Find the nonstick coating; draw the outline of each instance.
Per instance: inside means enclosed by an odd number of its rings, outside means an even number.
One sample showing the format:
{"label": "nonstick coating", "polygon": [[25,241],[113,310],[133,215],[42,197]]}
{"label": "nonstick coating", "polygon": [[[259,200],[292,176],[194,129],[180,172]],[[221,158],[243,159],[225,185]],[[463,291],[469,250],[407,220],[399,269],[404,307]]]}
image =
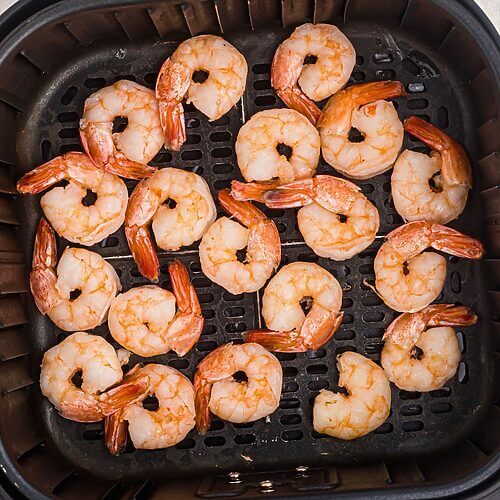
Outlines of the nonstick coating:
{"label": "nonstick coating", "polygon": [[[50,444],[56,447],[70,462],[97,475],[113,479],[158,476],[165,478],[209,471],[278,468],[303,464],[347,463],[431,453],[457,442],[475,423],[488,398],[487,312],[481,263],[448,257],[448,273],[445,288],[437,301],[467,304],[480,315],[478,325],[457,331],[463,355],[457,375],[440,390],[424,394],[401,391],[392,385],[391,417],[376,431],[351,443],[316,434],[312,429],[312,403],[321,388],[337,389],[336,355],[351,349],[379,361],[384,329],[396,315],[363,283],[365,279],[373,283],[373,258],[385,235],[403,222],[394,209],[390,194],[390,172],[358,184],[380,212],[381,226],[378,238],[367,251],[343,263],[317,257],[302,241],[293,210],[265,210],[275,221],[281,234],[283,258],[281,265],[299,260],[319,263],[337,277],[343,289],[344,322],[333,339],[316,352],[278,355],[284,370],[283,392],[279,409],[267,419],[241,425],[215,420],[205,437],[193,431],[175,447],[154,451],[135,451],[131,448],[119,457],[111,457],[104,446],[102,424],[79,424],[62,419],[48,401],[38,394],[39,414]],[[25,114],[26,120],[17,145],[19,163],[25,171],[59,154],[81,148],[78,138],[78,122],[86,98],[93,92],[120,79],[132,79],[153,89],[159,67],[177,45],[169,42],[121,46],[99,46],[76,57],[57,74],[52,74]],[[413,114],[428,118],[464,145],[474,161],[475,148],[471,138],[469,100],[458,78],[438,55],[398,31],[367,24],[351,23],[344,29],[359,54],[350,83],[388,79],[402,80],[409,96],[395,100],[401,120]],[[277,29],[243,33],[227,39],[246,56],[249,67],[248,87],[241,102],[224,117],[212,123],[191,106],[186,106],[187,140],[180,153],[161,151],[152,163],[163,167],[172,166],[196,172],[207,180],[214,196],[218,190],[229,186],[231,178],[241,179],[233,147],[239,127],[259,110],[283,106],[271,89],[269,71],[274,50],[289,32]],[[148,359],[132,356],[130,366],[140,361],[167,363],[192,379],[196,364],[210,351],[226,341],[241,342],[241,332],[261,326],[259,293],[234,296],[209,281],[201,272],[196,245],[179,252],[161,252],[161,286],[169,288],[167,265],[175,256],[187,265],[201,301],[206,324],[199,342],[189,354],[180,359],[173,353]],[[122,229],[94,248],[118,270],[124,290],[146,283],[131,258]],[[67,335],[38,313],[31,302],[31,324],[28,328],[35,351],[32,368],[37,381],[42,353]],[[478,236],[480,215],[478,195],[472,191],[465,213],[452,226]],[[31,251],[35,229],[40,215],[39,197],[24,197],[26,247]],[[404,148],[428,151],[422,144],[405,135]],[[322,161],[317,173],[338,174]],[[115,345],[105,325],[95,329]],[[127,181],[130,191],[136,183]],[[61,240],[60,251],[68,244]]]}

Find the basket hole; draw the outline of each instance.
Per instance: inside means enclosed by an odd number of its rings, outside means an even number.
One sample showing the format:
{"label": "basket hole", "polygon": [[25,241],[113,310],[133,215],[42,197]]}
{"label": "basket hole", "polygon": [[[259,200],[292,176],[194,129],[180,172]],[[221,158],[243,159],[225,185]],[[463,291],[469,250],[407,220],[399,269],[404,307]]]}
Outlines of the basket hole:
{"label": "basket hole", "polygon": [[59,130],[58,135],[61,138],[75,138],[79,137],[79,131],[75,128],[64,128]]}
{"label": "basket hole", "polygon": [[45,139],[41,142],[41,152],[42,158],[44,162],[48,161],[51,157],[52,156],[51,151],[51,143],[49,140]]}
{"label": "basket hole", "polygon": [[296,414],[292,414],[288,415],[284,415],[280,417],[280,423],[283,425],[296,425],[301,423],[302,419],[300,415]]}
{"label": "basket hole", "polygon": [[377,64],[390,63],[394,60],[394,57],[392,53],[388,51],[389,52],[385,52],[375,53],[373,56],[373,62]]}
{"label": "basket hole", "polygon": [[416,432],[421,430],[425,427],[424,426],[423,422],[419,421],[408,421],[402,423],[402,430],[405,432]]}
{"label": "basket hole", "polygon": [[385,316],[385,314],[381,311],[370,311],[363,313],[362,317],[363,321],[369,323],[380,322],[384,320]]}
{"label": "basket hole", "polygon": [[448,127],[449,123],[449,117],[447,108],[443,106],[440,106],[437,111],[437,124],[439,128],[444,129]]}
{"label": "basket hole", "polygon": [[181,153],[181,159],[189,161],[198,160],[202,158],[203,154],[200,150],[186,150]]}
{"label": "basket hole", "polygon": [[213,350],[218,347],[218,346],[217,342],[213,341],[203,341],[197,343],[196,348],[199,352],[208,352]]}
{"label": "basket hole", "polygon": [[106,84],[106,80],[103,78],[88,78],[84,81],[84,85],[86,88],[93,89],[98,89],[104,87]]}
{"label": "basket hole", "polygon": [[459,365],[457,373],[458,373],[458,382],[462,384],[468,383],[469,379],[469,375],[468,368],[465,362],[461,361]]}
{"label": "basket hole", "polygon": [[221,126],[228,125],[230,122],[230,117],[227,115],[225,115],[220,118],[211,122],[209,122],[211,126]]}
{"label": "basket hole", "polygon": [[247,325],[243,322],[238,322],[234,323],[230,323],[225,326],[225,328],[226,332],[231,333],[241,333],[247,330]]}
{"label": "basket hole", "polygon": [[247,445],[255,443],[256,439],[255,435],[253,434],[239,434],[234,437],[234,440],[235,444],[242,445]]}
{"label": "basket hole", "polygon": [[270,218],[279,218],[284,216],[285,214],[285,210],[283,209],[273,209],[266,207],[264,207],[263,212]]}
{"label": "basket hole", "polygon": [[365,81],[366,77],[366,76],[365,72],[361,71],[354,71],[351,76],[352,80],[356,82],[361,82]]}
{"label": "basket hole", "polygon": [[445,402],[435,402],[431,403],[430,408],[431,412],[438,414],[443,413],[448,413],[452,411],[453,407],[451,403]]}
{"label": "basket hole", "polygon": [[285,393],[296,392],[299,388],[299,387],[298,383],[294,382],[285,382],[283,385],[283,393]]}
{"label": "basket hole", "polygon": [[401,415],[406,416],[411,416],[418,415],[422,413],[422,407],[419,405],[405,405],[401,407],[399,411]]}
{"label": "basket hole", "polygon": [[429,104],[428,100],[424,98],[420,98],[416,99],[408,99],[407,102],[407,106],[409,110],[423,109],[427,108]]}
{"label": "basket hole", "polygon": [[225,308],[223,312],[224,316],[231,318],[238,317],[243,317],[245,313],[245,308],[241,307],[232,307],[228,308]]}
{"label": "basket hole", "polygon": [[189,267],[192,272],[195,273],[201,272],[201,265],[199,261],[195,261],[191,263],[190,263]]}
{"label": "basket hole", "polygon": [[76,96],[78,92],[78,88],[74,86],[70,86],[64,93],[61,97],[60,100],[61,104],[66,105],[70,104]]}
{"label": "basket hole", "polygon": [[234,171],[234,166],[230,164],[226,163],[218,163],[220,164],[215,164],[212,169],[215,174],[228,174]]}
{"label": "basket hole", "polygon": [[354,316],[351,314],[344,314],[342,324],[352,324],[354,321]]}
{"label": "basket hole", "polygon": [[218,447],[222,446],[226,443],[226,439],[222,436],[211,436],[204,439],[204,444],[208,447]]}
{"label": "basket hole", "polygon": [[170,152],[164,151],[159,151],[161,152],[157,154],[153,160],[153,164],[162,164],[169,163],[173,160],[173,156]]}
{"label": "basket hole", "polygon": [[435,398],[448,397],[451,395],[451,388],[449,387],[441,387],[443,388],[433,391],[432,391],[429,393],[431,397]]}
{"label": "basket hole", "polygon": [[300,406],[300,400],[296,398],[290,398],[286,399],[282,399],[279,404],[280,409],[288,409],[299,408]]}
{"label": "basket hole", "polygon": [[355,334],[354,330],[338,330],[334,335],[334,339],[340,341],[344,341],[351,340],[355,338]]}
{"label": "basket hole", "polygon": [[459,347],[461,353],[464,353],[465,351],[465,336],[463,332],[459,331],[456,334]]}
{"label": "basket hole", "polygon": [[389,423],[390,422],[385,422],[379,427],[375,430],[373,431],[375,435],[376,434],[387,434],[392,432],[394,428],[393,424]]}
{"label": "basket hole", "polygon": [[199,302],[202,304],[206,304],[210,303],[214,301],[215,297],[212,293],[199,293],[198,296]]}
{"label": "basket hole", "polygon": [[354,302],[353,301],[352,299],[345,297],[347,298],[343,298],[342,303],[342,309],[346,309],[352,307]]}
{"label": "basket hole", "polygon": [[327,365],[321,364],[317,364],[315,365],[310,365],[306,367],[306,372],[309,374],[314,374],[314,375],[327,373],[328,369]]}
{"label": "basket hole", "polygon": [[281,436],[284,441],[296,441],[302,439],[304,433],[300,430],[288,430],[283,432],[282,432]]}
{"label": "basket hole", "polygon": [[202,314],[205,319],[213,319],[215,316],[215,311],[211,309],[202,309]]}
{"label": "basket hole", "polygon": [[370,295],[362,298],[361,300],[361,304],[366,307],[370,307],[377,306],[382,304],[382,301],[377,295],[373,294],[375,295]]}
{"label": "basket hole", "polygon": [[251,428],[254,426],[254,422],[252,421],[253,422],[236,423],[232,423],[233,427],[236,429],[244,429]]}
{"label": "basket hole", "polygon": [[421,393],[419,392],[413,392],[402,390],[401,391],[400,389],[399,394],[400,399],[405,400],[413,400],[418,399],[421,397]]}
{"label": "basket hole", "polygon": [[380,354],[383,348],[383,343],[370,343],[372,344],[367,344],[365,347],[365,353],[368,355],[373,355]]}
{"label": "basket hole", "polygon": [[240,301],[244,298],[244,294],[242,294],[232,295],[232,294],[228,292],[224,292],[223,294],[223,298],[224,300],[229,302]]}
{"label": "basket hole", "polygon": [[59,113],[57,116],[57,120],[59,123],[63,123],[78,122],[79,118],[78,114],[74,112],[62,112],[64,113]]}
{"label": "basket hole", "polygon": [[408,84],[407,88],[408,92],[413,93],[420,93],[425,91],[426,89],[425,84],[420,82],[414,82],[416,83],[412,83]]}
{"label": "basket hole", "polygon": [[458,271],[453,271],[450,276],[450,287],[453,293],[460,293],[462,288],[461,285],[461,277]]}
{"label": "basket hole", "polygon": [[306,357],[309,359],[320,359],[325,357],[326,355],[326,349],[324,348],[320,348],[314,351],[310,350],[305,353]]}
{"label": "basket hole", "polygon": [[203,333],[206,335],[212,335],[216,333],[217,332],[217,328],[215,325],[205,324],[204,326]]}
{"label": "basket hole", "polygon": [[365,195],[373,193],[375,189],[374,185],[370,183],[367,183],[360,185],[361,190]]}
{"label": "basket hole", "polygon": [[186,145],[190,145],[197,144],[201,142],[201,135],[197,134],[187,134],[185,143]]}
{"label": "basket hole", "polygon": [[256,105],[260,107],[271,106],[276,104],[276,100],[275,96],[271,95],[267,95],[263,96],[257,96],[254,101]]}
{"label": "basket hole", "polygon": [[217,191],[224,189],[227,189],[231,187],[231,180],[229,179],[225,179],[221,180],[215,181],[214,185],[214,189]]}
{"label": "basket hole", "polygon": [[308,384],[308,389],[311,391],[319,391],[323,389],[328,389],[329,385],[328,381],[324,380],[313,380],[315,381],[310,381]]}
{"label": "basket hole", "polygon": [[308,253],[302,253],[298,255],[298,261],[315,263],[319,261],[319,256],[311,252],[306,252]]}
{"label": "basket hole", "polygon": [[102,429],[90,429],[88,430],[84,430],[83,435],[83,439],[87,441],[95,441],[103,439],[104,433]]}
{"label": "basket hole", "polygon": [[257,80],[253,82],[253,88],[256,90],[270,90],[271,88],[271,83],[269,79],[264,79],[266,80]]}
{"label": "basket hole", "polygon": [[195,447],[196,443],[194,439],[190,438],[185,438],[185,439],[176,444],[174,448],[183,450],[187,449],[191,449]]}
{"label": "basket hole", "polygon": [[269,74],[271,69],[271,64],[263,63],[259,64],[256,64],[252,66],[252,73],[255,74]]}
{"label": "basket hole", "polygon": [[277,352],[275,355],[279,361],[291,361],[295,359],[297,355],[293,353],[282,353]]}
{"label": "basket hole", "polygon": [[210,140],[213,142],[225,142],[230,140],[232,136],[230,132],[226,131],[217,131],[219,132],[214,132],[210,134]]}
{"label": "basket hole", "polygon": [[357,56],[356,54],[356,65],[362,65],[364,62],[364,57],[358,54]]}
{"label": "basket hole", "polygon": [[198,118],[194,118],[190,117],[191,118],[186,118],[185,122],[186,124],[186,128],[189,129],[196,128],[200,126],[200,121]]}
{"label": "basket hole", "polygon": [[156,396],[154,395],[148,395],[142,402],[142,404],[143,408],[149,411],[157,411],[159,408],[159,402]]}
{"label": "basket hole", "polygon": [[192,279],[192,283],[195,288],[205,288],[209,287],[213,284],[212,283],[208,278],[204,277],[198,277]]}
{"label": "basket hole", "polygon": [[364,333],[365,338],[382,338],[383,334],[384,334],[385,330],[384,328],[372,328],[374,329],[365,330]]}
{"label": "basket hole", "polygon": [[189,361],[186,359],[173,359],[168,361],[168,366],[169,366],[178,370],[187,369],[189,366]]}
{"label": "basket hole", "polygon": [[224,422],[221,420],[216,419],[212,419],[211,424],[209,430],[212,431],[219,431],[223,429],[224,429]]}
{"label": "basket hole", "polygon": [[379,80],[392,80],[396,78],[396,74],[395,70],[388,68],[384,69],[383,69],[375,71],[375,78]]}
{"label": "basket hole", "polygon": [[288,367],[283,367],[283,376],[286,377],[293,377],[297,376],[298,372],[298,370],[296,367],[290,366],[286,366]]}

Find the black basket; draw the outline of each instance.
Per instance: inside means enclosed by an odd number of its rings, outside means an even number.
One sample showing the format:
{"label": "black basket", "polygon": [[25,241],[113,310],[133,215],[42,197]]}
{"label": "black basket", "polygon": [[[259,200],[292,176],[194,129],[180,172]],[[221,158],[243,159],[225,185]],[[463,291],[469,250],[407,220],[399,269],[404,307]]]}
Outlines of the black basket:
{"label": "black basket", "polygon": [[[499,468],[500,414],[494,376],[495,349],[500,347],[499,302],[500,265],[499,204],[499,43],[495,31],[469,3],[439,0],[227,0],[138,2],[111,0],[72,1],[43,3],[23,0],[0,20],[0,33],[4,38],[0,48],[0,251],[0,454],[10,494],[21,493],[27,497],[94,498],[184,498],[188,497],[320,495],[442,497],[493,488]],[[283,244],[282,265],[297,260],[317,262],[335,275],[344,289],[344,321],[335,338],[317,352],[278,355],[284,369],[284,387],[279,409],[267,419],[243,425],[214,420],[208,433],[201,437],[194,430],[177,446],[158,451],[130,450],[115,458],[104,449],[102,424],[79,424],[62,419],[38,390],[39,366],[43,352],[67,335],[38,313],[26,288],[35,228],[40,216],[39,197],[16,197],[14,183],[21,174],[56,155],[81,148],[78,138],[78,122],[85,99],[94,91],[124,77],[153,88],[160,65],[181,40],[200,33],[222,34],[245,55],[250,69],[245,96],[225,117],[211,123],[191,106],[186,106],[187,142],[180,152],[161,151],[152,163],[195,171],[208,181],[213,194],[239,176],[233,144],[241,124],[259,110],[283,106],[270,86],[270,65],[276,46],[299,24],[315,21],[337,24],[351,40],[358,54],[351,82],[400,79],[410,95],[394,100],[401,118],[415,114],[431,120],[464,145],[471,156],[476,184],[463,215],[451,225],[487,243],[487,260],[479,262],[448,258],[448,278],[439,302],[462,302],[480,314],[477,326],[457,332],[463,356],[456,376],[441,390],[428,393],[411,393],[392,387],[392,412],[387,422],[370,435],[348,443],[314,433],[312,426],[312,401],[321,388],[337,388],[336,354],[352,349],[379,361],[383,330],[395,316],[363,282],[373,280],[373,258],[385,234],[402,223],[390,199],[390,172],[358,184],[379,209],[382,226],[372,247],[344,263],[319,258],[303,243],[293,210],[265,210],[277,223]],[[169,288],[167,264],[176,256],[188,266],[207,321],[200,341],[184,359],[171,353],[147,360],[171,365],[191,378],[198,361],[217,346],[228,341],[241,342],[241,331],[261,326],[259,294],[230,295],[201,274],[196,245],[180,252],[160,252],[160,284]],[[131,258],[122,229],[92,249],[106,257],[119,273],[124,289],[145,283]],[[422,150],[423,144],[405,135],[404,148]],[[95,330],[112,342],[106,324]],[[335,173],[322,161],[317,172]],[[131,364],[142,360],[134,355]]]}

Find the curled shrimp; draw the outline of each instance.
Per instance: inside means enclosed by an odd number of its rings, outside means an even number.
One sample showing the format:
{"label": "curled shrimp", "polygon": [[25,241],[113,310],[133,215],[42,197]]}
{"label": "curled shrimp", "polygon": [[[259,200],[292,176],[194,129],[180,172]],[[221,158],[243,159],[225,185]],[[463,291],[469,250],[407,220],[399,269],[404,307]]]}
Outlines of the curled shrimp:
{"label": "curled shrimp", "polygon": [[56,236],[46,220],[42,218],[39,223],[34,246],[32,269],[30,276],[30,286],[36,304],[40,312],[47,315],[59,328],[67,331],[86,330],[94,328],[106,321],[108,310],[112,300],[121,289],[120,280],[113,267],[98,254],[81,248],[66,248],[57,264]]}
{"label": "curled shrimp", "polygon": [[[314,126],[322,113],[313,101],[320,101],[339,91],[347,82],[355,64],[356,56],[355,49],[345,35],[335,25],[307,23],[296,28],[290,37],[280,44],[274,56],[271,69],[271,82],[278,95],[288,107],[304,114]],[[312,58],[316,61],[309,64],[307,60]]]}
{"label": "curled shrimp", "polygon": [[298,213],[298,223],[299,229],[306,243],[317,255],[339,261],[351,258],[368,247],[374,240],[379,227],[379,215],[377,209],[364,195],[358,186],[346,180],[327,175],[319,175],[313,178],[296,181],[282,186],[275,183],[252,183],[246,184],[236,181],[232,181],[232,194],[235,199],[250,199],[263,202],[270,208],[281,208],[302,207]]}
{"label": "curled shrimp", "polygon": [[[320,133],[323,157],[329,165],[348,177],[356,179],[366,179],[380,174],[390,169],[398,156],[403,141],[404,129],[393,104],[383,100],[405,95],[404,87],[399,81],[382,81],[354,85],[335,94],[326,105],[318,125]],[[363,136],[362,142],[350,142],[349,135],[354,126]]]}
{"label": "curled shrimp", "polygon": [[[402,390],[424,392],[440,389],[456,373],[461,357],[458,341],[454,329],[450,326],[471,326],[477,322],[477,316],[464,306],[457,306],[450,304],[434,304],[416,313],[404,313],[394,320],[387,329],[383,338],[385,342],[381,357],[381,364],[391,382],[395,383]],[[419,352],[417,358],[417,348]]]}
{"label": "curled shrimp", "polygon": [[[208,230],[203,237],[199,249],[200,262],[203,273],[213,281],[233,294],[258,291],[263,286],[277,267],[281,258],[281,250],[279,234],[275,224],[251,203],[238,201],[231,197],[229,190],[223,190],[218,193],[220,204],[230,215],[235,217],[241,224],[226,217],[219,218]],[[245,262],[239,262],[236,255],[237,251],[246,248],[246,255]]]}
{"label": "curled shrimp", "polygon": [[[251,422],[267,416],[276,410],[279,404],[282,387],[282,368],[277,358],[260,345],[253,343],[240,344],[242,345],[225,344],[219,347],[206,356],[197,367],[194,378],[196,414],[196,426],[199,432],[204,434],[210,428],[211,412],[223,420],[238,423]],[[243,372],[248,380],[244,381],[236,380],[234,376],[237,372]]]}
{"label": "curled shrimp", "polygon": [[[174,168],[166,168],[158,171],[150,178],[144,180],[137,185],[131,195],[126,213],[125,224],[125,232],[130,249],[141,273],[150,280],[157,281],[159,264],[157,255],[148,226],[152,225],[157,245],[164,250],[177,250],[181,247],[190,245],[199,240],[216,218],[216,208],[207,183],[202,177],[194,173]],[[176,203],[172,209],[166,202],[172,200]]]}
{"label": "curled shrimp", "polygon": [[[101,89],[94,93],[85,101],[83,113],[80,123],[80,136],[84,149],[96,166],[123,177],[133,179],[140,179],[151,175],[156,171],[156,167],[151,167],[147,165],[159,151],[162,145],[163,137],[158,111],[158,105],[153,91],[132,81],[121,80],[111,85]],[[118,117],[127,118],[128,122],[124,131],[113,133],[113,120]]]}
{"label": "curled shrimp", "polygon": [[313,413],[313,426],[315,431],[345,440],[350,440],[366,435],[382,425],[389,416],[391,401],[391,391],[389,381],[382,368],[369,359],[355,352],[346,352],[338,356],[339,386],[347,389],[347,395],[326,390],[321,390],[314,402]]}
{"label": "curled shrimp", "polygon": [[424,221],[414,221],[399,227],[387,235],[386,240],[377,253],[374,262],[376,291],[387,305],[396,311],[405,312],[416,312],[429,305],[441,293],[446,277],[446,259],[437,253],[424,251],[430,247],[455,256],[472,259],[480,259],[484,253],[483,245],[478,240],[445,226]]}
{"label": "curled shrimp", "polygon": [[163,354],[173,349],[180,356],[186,355],[201,335],[204,322],[196,292],[190,281],[188,272],[184,265],[176,260],[169,264],[169,272],[172,284],[173,293],[154,285],[149,285],[133,288],[115,298],[111,304],[108,317],[108,322],[110,333],[116,341],[128,350],[141,356],[148,357]]}
{"label": "curled shrimp", "polygon": [[[257,113],[241,127],[236,141],[235,148],[239,167],[244,178],[248,181],[264,181],[279,177],[281,182],[289,182],[299,179],[310,177],[315,173],[318,163],[320,152],[320,140],[318,132],[302,114],[290,109],[270,109]],[[286,146],[290,150],[288,155],[281,154],[286,152]]]}
{"label": "curled shrimp", "polygon": [[[95,244],[119,229],[124,221],[128,198],[128,193],[125,183],[115,175],[97,169],[92,162],[86,155],[76,152],[71,152],[53,159],[29,172],[22,177],[17,184],[17,188],[20,193],[37,194],[63,180],[70,181],[65,187],[55,187],[43,196],[40,201],[43,212],[58,234],[69,241],[87,246]],[[84,205],[83,201],[89,190],[97,196],[92,206]]]}
{"label": "curled shrimp", "polygon": [[193,385],[188,378],[174,368],[158,364],[149,364],[135,371],[132,378],[141,377],[147,377],[150,381],[149,396],[156,396],[159,407],[155,410],[149,410],[140,403],[134,402],[114,413],[105,420],[105,440],[108,448],[112,454],[117,455],[125,447],[127,439],[127,430],[136,449],[158,449],[172,446],[183,440],[191,429],[195,426],[195,397]]}
{"label": "curled shrimp", "polygon": [[[224,116],[240,99],[245,89],[248,70],[246,60],[238,50],[222,38],[214,35],[200,35],[187,40],[180,44],[170,58],[165,61],[160,70],[156,85],[156,96],[159,102],[160,118],[165,138],[165,147],[172,150],[179,150],[186,138],[184,115],[182,100],[187,95],[187,103],[191,103],[212,121]],[[198,72],[206,77],[202,82],[196,82]]]}
{"label": "curled shrimp", "polygon": [[[304,352],[309,349],[316,350],[323,345],[331,338],[342,322],[343,315],[340,311],[342,300],[342,289],[337,280],[326,270],[314,263],[294,262],[283,267],[270,281],[266,287],[262,300],[262,315],[269,330],[256,330],[245,333],[246,342],[255,342],[272,351],[287,352]],[[306,315],[303,310],[303,304],[309,309]]]}
{"label": "curled shrimp", "polygon": [[[113,347],[102,337],[81,332],[77,332],[65,338],[62,342],[48,350],[43,357],[41,368],[40,381],[41,391],[51,402],[62,416],[68,419],[80,422],[93,422],[98,421],[128,405],[141,400],[145,398],[149,390],[150,382],[147,376],[138,377],[113,387],[122,381],[123,373],[118,357]],[[81,373],[81,387],[77,387],[71,380],[77,373]]]}
{"label": "curled shrimp", "polygon": [[462,147],[440,129],[413,115],[404,122],[404,129],[422,141],[433,149],[430,156],[406,149],[398,158],[395,164],[391,179],[392,195],[396,210],[406,221],[423,220],[445,224],[457,218],[462,212],[465,206],[469,190],[472,186],[472,169],[466,153]]}

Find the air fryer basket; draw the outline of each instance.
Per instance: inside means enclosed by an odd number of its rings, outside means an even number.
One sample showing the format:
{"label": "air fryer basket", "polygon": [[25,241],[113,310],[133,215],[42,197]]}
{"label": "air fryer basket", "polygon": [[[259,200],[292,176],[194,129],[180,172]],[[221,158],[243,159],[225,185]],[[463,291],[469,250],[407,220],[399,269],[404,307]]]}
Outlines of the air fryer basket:
{"label": "air fryer basket", "polygon": [[[500,341],[498,317],[500,271],[498,222],[499,70],[498,46],[478,19],[460,3],[441,0],[224,0],[140,2],[111,0],[67,1],[49,6],[7,36],[0,47],[0,290],[0,456],[10,483],[26,496],[134,498],[198,495],[204,497],[251,495],[261,492],[282,496],[330,493],[429,496],[447,496],[486,484],[498,474],[499,411],[495,394],[494,366]],[[429,119],[465,145],[472,159],[476,184],[464,213],[452,226],[483,239],[489,249],[485,262],[448,259],[448,278],[439,302],[463,302],[480,314],[477,326],[458,331],[463,358],[457,374],[443,389],[425,394],[411,393],[392,387],[392,412],[387,422],[372,434],[348,443],[314,433],[311,420],[313,398],[322,387],[337,388],[336,354],[352,349],[379,361],[383,330],[395,316],[362,281],[373,281],[373,258],[385,234],[402,223],[390,199],[390,173],[358,183],[380,211],[381,229],[372,247],[346,263],[319,258],[302,242],[294,211],[265,210],[277,223],[283,244],[282,265],[297,260],[316,261],[334,274],[343,286],[345,319],[335,338],[317,352],[278,355],[284,368],[284,388],[279,409],[269,419],[239,426],[216,419],[205,437],[193,431],[176,447],[155,451],[128,451],[119,457],[111,457],[104,448],[102,424],[79,424],[62,419],[38,390],[39,365],[44,351],[67,335],[37,313],[26,287],[34,233],[40,214],[38,198],[15,196],[14,182],[22,173],[61,153],[79,149],[78,122],[84,100],[97,89],[124,77],[153,88],[160,65],[181,40],[200,33],[224,34],[248,59],[249,76],[244,97],[227,116],[211,123],[191,106],[186,106],[187,142],[180,152],[161,151],[152,163],[195,171],[206,179],[214,194],[239,176],[233,145],[240,125],[259,110],[283,106],[270,86],[270,63],[276,47],[299,24],[312,21],[337,23],[351,40],[358,54],[351,83],[395,78],[404,82],[409,97],[395,100],[401,118],[415,114]],[[169,287],[167,265],[176,255],[188,266],[202,304],[206,325],[198,345],[183,359],[171,353],[147,361],[169,364],[191,377],[199,360],[221,343],[241,340],[241,331],[260,326],[260,294],[230,295],[201,274],[196,245],[180,252],[161,252],[161,286]],[[147,282],[138,274],[121,230],[94,248],[116,268],[125,289]],[[423,144],[406,136],[404,147],[422,151]],[[111,340],[105,325],[95,331]],[[322,162],[318,172],[334,172]],[[131,365],[142,359],[134,356]]]}

